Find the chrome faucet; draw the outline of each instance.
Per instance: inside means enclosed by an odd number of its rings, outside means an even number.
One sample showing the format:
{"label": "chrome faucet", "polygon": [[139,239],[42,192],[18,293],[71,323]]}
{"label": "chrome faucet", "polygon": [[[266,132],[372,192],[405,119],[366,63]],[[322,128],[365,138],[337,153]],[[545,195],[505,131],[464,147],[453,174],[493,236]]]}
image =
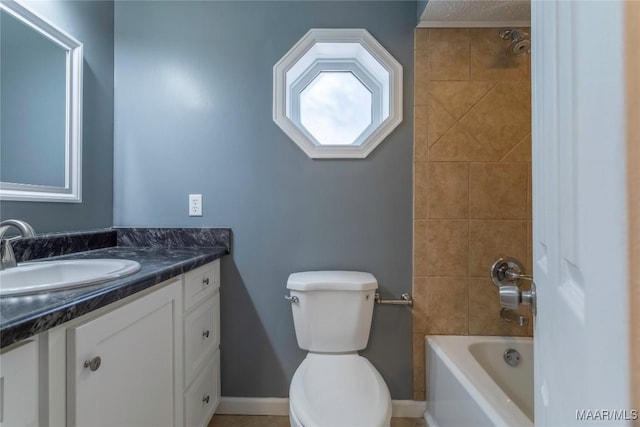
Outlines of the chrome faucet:
{"label": "chrome faucet", "polygon": [[26,221],[10,219],[0,222],[0,270],[4,270],[6,268],[11,268],[17,265],[11,242],[13,239],[3,239],[4,234],[11,228],[14,228],[18,230],[21,238],[30,238],[35,237],[35,231],[31,225],[29,225]]}

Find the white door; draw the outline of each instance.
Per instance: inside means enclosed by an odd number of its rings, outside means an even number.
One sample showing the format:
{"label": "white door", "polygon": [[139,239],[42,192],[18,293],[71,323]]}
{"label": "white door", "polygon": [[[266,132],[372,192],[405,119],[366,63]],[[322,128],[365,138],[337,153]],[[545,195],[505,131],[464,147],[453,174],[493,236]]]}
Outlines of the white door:
{"label": "white door", "polygon": [[541,426],[601,425],[625,425],[632,416],[629,398],[626,217],[623,48],[623,5],[621,1],[556,1],[534,0],[532,4],[533,200],[534,274],[538,292],[537,315],[535,321],[535,424]]}

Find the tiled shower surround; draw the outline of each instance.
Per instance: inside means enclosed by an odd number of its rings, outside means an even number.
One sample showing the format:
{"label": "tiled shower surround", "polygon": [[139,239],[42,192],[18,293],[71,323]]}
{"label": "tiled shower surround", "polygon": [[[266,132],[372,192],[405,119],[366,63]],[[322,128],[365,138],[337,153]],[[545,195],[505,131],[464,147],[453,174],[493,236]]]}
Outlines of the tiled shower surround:
{"label": "tiled shower surround", "polygon": [[532,335],[532,327],[522,327],[504,322],[499,316],[498,291],[488,277],[490,264],[499,256],[511,256],[522,260],[527,272],[531,272],[531,124],[529,56],[507,56],[505,52],[507,43],[498,36],[499,28],[416,29],[415,50],[414,228],[414,297],[413,324],[414,400],[425,399],[424,363],[424,336],[431,334],[464,335]]}

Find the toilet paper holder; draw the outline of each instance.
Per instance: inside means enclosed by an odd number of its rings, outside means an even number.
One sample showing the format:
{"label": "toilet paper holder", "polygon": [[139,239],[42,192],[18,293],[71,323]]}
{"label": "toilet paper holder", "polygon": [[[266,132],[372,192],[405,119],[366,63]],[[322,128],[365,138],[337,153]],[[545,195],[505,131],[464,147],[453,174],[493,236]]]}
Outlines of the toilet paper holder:
{"label": "toilet paper holder", "polygon": [[401,299],[382,299],[379,292],[375,292],[375,302],[379,304],[398,305],[404,305],[413,306],[413,299],[410,293],[405,293],[401,294]]}

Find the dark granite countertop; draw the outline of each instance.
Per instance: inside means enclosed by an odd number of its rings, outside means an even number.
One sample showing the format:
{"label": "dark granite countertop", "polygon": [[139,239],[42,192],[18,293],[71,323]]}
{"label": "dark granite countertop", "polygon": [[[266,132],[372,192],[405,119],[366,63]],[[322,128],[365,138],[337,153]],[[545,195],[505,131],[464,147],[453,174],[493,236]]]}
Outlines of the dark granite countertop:
{"label": "dark granite countertop", "polygon": [[40,260],[114,258],[135,260],[141,264],[141,270],[130,276],[94,285],[27,296],[0,297],[0,348],[35,335],[68,321],[129,296],[229,254],[229,246],[204,247],[200,246],[182,247],[171,245],[165,247],[155,244],[149,247],[114,246],[47,258]]}

